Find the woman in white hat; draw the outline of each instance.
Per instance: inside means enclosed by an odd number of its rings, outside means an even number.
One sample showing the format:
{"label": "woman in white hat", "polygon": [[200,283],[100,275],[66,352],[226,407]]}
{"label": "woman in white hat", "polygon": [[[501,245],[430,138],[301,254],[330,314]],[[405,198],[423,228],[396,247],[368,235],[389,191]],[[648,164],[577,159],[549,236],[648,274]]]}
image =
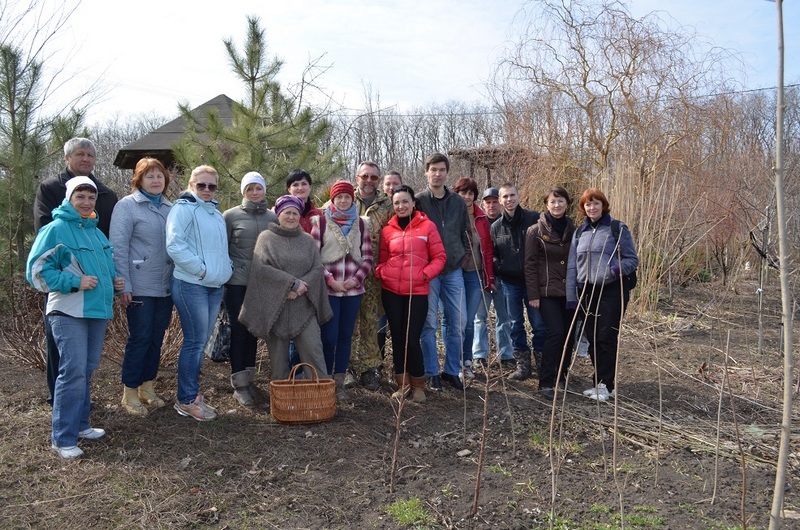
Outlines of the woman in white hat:
{"label": "woman in white hat", "polygon": [[229,256],[233,262],[234,270],[232,276],[225,286],[224,301],[231,325],[231,345],[230,352],[231,374],[231,384],[234,390],[234,397],[240,405],[251,406],[254,402],[251,390],[256,369],[256,360],[257,338],[253,335],[239,322],[238,317],[245,295],[255,246],[259,235],[271,223],[277,222],[276,214],[267,208],[265,179],[257,172],[251,171],[244,175],[241,182],[241,191],[243,198],[241,205],[226,210],[223,215],[227,229]]}
{"label": "woman in white hat", "polygon": [[27,261],[27,280],[37,290],[48,293],[46,312],[60,355],[59,367],[54,392],[52,420],[52,450],[64,459],[78,458],[84,453],[77,445],[79,439],[99,439],[105,435],[105,430],[91,427],[89,421],[91,376],[99,364],[108,320],[112,318],[114,292],[124,289],[124,279],[116,276],[111,244],[104,234],[97,228],[98,218],[95,208],[98,188],[89,177],[80,176],[69,179],[66,184],[66,195],[62,204],[53,210],[53,221],[42,228],[37,235]]}

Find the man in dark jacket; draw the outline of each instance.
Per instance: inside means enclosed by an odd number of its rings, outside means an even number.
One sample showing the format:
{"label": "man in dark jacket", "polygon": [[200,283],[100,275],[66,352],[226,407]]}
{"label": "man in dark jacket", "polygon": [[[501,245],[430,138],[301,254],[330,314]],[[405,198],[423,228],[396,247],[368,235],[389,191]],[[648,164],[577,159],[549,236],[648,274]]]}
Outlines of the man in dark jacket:
{"label": "man in dark jacket", "polygon": [[[489,346],[487,321],[490,307],[493,303],[495,314],[495,326],[496,348],[504,365],[510,363],[515,366],[510,331],[510,323],[507,314],[505,300],[502,289],[496,287],[493,292],[484,292],[484,302],[479,305],[474,324],[475,333],[472,346],[474,363],[482,368],[486,366],[488,359]],[[495,187],[490,187],[485,190],[482,196],[482,207],[488,216],[490,225],[502,216],[502,207],[499,203],[499,190]]]}
{"label": "man in dark jacket", "polygon": [[[108,238],[111,216],[118,197],[115,192],[97,180],[93,173],[96,150],[91,140],[79,137],[68,140],[64,146],[66,169],[57,176],[45,179],[38,186],[33,207],[35,232],[52,221],[52,211],[61,204],[66,195],[66,182],[76,176],[87,176],[94,182],[97,188],[96,210],[98,218],[98,227]],[[47,372],[47,381],[50,395],[47,402],[52,403],[55,381],[57,377],[60,358],[47,318],[44,319],[46,340]]]}
{"label": "man in dark jacket", "polygon": [[[463,276],[461,269],[469,244],[468,238],[469,221],[466,204],[461,196],[448,190],[445,183],[449,170],[449,159],[441,153],[434,153],[425,159],[425,172],[429,187],[416,195],[418,208],[436,225],[445,248],[447,260],[444,270],[435,278],[429,282],[428,314],[422,331],[421,342],[426,375],[429,379],[429,388],[434,391],[442,391],[441,380],[447,381],[457,389],[464,389],[461,380],[463,338],[466,325],[466,306]],[[438,324],[438,313],[441,305],[443,312],[443,323],[445,350],[445,363],[440,377],[436,339]]]}
{"label": "man in dark jacket", "polygon": [[546,332],[543,320],[538,310],[529,306],[524,271],[526,233],[529,227],[537,223],[539,218],[539,212],[524,209],[519,206],[519,195],[515,185],[507,183],[499,188],[499,201],[503,209],[502,215],[491,225],[491,232],[494,249],[494,266],[497,282],[502,289],[511,326],[511,335],[516,363],[516,369],[508,379],[522,381],[531,377],[531,350],[528,344],[524,321],[526,309],[533,334],[533,349],[536,360],[540,359]]}

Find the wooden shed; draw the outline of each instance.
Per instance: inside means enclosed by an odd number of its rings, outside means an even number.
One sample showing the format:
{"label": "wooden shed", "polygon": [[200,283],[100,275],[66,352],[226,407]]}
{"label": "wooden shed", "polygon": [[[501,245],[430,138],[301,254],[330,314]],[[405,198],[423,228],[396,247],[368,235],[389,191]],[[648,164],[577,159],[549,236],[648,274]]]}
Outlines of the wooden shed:
{"label": "wooden shed", "polygon": [[[114,165],[122,169],[134,169],[137,162],[144,157],[156,158],[168,168],[175,166],[175,160],[172,150],[185,132],[187,123],[185,117],[181,116],[122,148],[118,153],[114,161]],[[233,120],[233,100],[224,94],[221,94],[202,104],[191,111],[202,124],[211,109],[215,109],[224,124],[230,126]]]}

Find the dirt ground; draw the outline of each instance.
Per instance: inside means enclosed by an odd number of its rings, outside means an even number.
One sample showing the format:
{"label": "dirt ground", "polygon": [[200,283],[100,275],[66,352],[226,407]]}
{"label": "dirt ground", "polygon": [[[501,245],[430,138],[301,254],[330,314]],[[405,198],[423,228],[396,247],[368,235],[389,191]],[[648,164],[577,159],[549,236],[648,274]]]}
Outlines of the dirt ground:
{"label": "dirt ground", "polygon": [[[664,303],[658,316],[626,321],[620,358],[617,402],[597,403],[577,394],[560,395],[555,407],[538,396],[536,378],[522,383],[506,382],[493,369],[487,386],[482,374],[462,393],[449,388],[420,405],[407,403],[399,415],[388,384],[380,393],[356,390],[330,423],[290,427],[269,421],[267,372],[258,374],[260,391],[255,409],[238,408],[231,395],[228,366],[206,362],[201,377],[202,393],[221,412],[217,421],[201,423],[178,415],[171,406],[175,394],[176,366],[163,366],[155,386],[171,404],[138,420],[122,413],[119,364],[105,358],[93,379],[93,425],[109,431],[102,441],[80,442],[86,457],[65,463],[49,451],[50,416],[43,373],[0,354],[0,528],[70,529],[143,528],[293,529],[306,528],[714,529],[767,528],[772,500],[781,421],[782,361],[779,352],[779,304],[772,299],[765,321],[764,353],[758,355],[756,302],[750,285],[735,293],[710,285],[693,285],[675,292],[675,304]],[[783,528],[800,528],[800,409],[795,400],[789,481],[786,490]],[[592,368],[587,358],[576,358],[570,381],[578,391],[590,387]]]}

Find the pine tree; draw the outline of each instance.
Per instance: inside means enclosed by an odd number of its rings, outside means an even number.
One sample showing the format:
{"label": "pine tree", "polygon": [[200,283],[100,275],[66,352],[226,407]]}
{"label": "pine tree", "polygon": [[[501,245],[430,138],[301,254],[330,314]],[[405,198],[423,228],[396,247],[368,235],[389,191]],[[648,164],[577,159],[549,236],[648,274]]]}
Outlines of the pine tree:
{"label": "pine tree", "polygon": [[283,64],[277,57],[268,58],[265,32],[258,17],[249,16],[246,40],[242,52],[238,52],[232,39],[226,39],[224,43],[233,71],[246,86],[247,101],[233,104],[233,126],[226,126],[215,111],[203,116],[193,115],[185,104],[179,107],[188,124],[187,133],[173,150],[179,165],[189,169],[201,164],[213,165],[219,171],[221,188],[219,196],[224,207],[226,194],[230,198],[228,202],[238,202],[240,180],[247,171],[258,171],[267,179],[268,195],[273,198],[285,193],[284,179],[292,169],[300,167],[308,170],[316,182],[324,182],[341,169],[337,149],[325,147],[331,126],[328,120],[310,106],[306,106],[283,91],[276,78]]}

